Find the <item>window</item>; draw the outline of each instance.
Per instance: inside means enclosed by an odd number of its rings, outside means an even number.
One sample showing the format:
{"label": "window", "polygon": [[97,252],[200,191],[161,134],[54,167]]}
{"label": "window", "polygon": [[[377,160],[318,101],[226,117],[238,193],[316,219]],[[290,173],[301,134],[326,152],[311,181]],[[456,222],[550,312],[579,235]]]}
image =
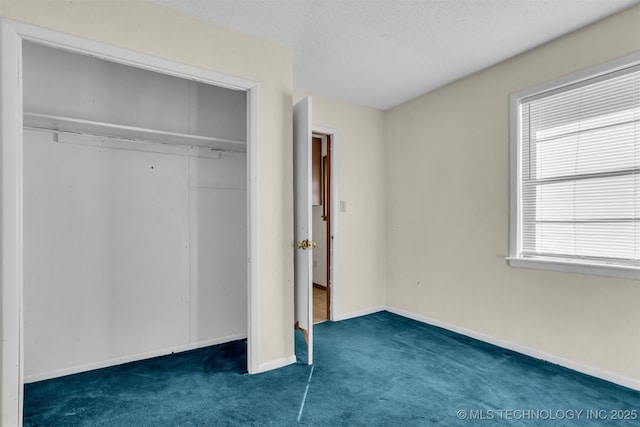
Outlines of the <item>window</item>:
{"label": "window", "polygon": [[629,57],[514,94],[511,98],[511,148],[512,152],[511,195],[511,253],[508,259],[511,266],[578,272],[640,279],[640,53]]}

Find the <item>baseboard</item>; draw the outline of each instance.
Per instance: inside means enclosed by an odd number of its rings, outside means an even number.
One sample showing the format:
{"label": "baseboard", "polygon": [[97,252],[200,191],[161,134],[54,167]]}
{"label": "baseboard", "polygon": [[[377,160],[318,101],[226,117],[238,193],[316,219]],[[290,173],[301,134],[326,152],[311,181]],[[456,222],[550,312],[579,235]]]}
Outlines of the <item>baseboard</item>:
{"label": "baseboard", "polygon": [[347,313],[341,314],[337,314],[333,317],[332,321],[340,321],[363,316],[383,311],[387,308],[384,306],[375,306],[377,307],[372,307]]}
{"label": "baseboard", "polygon": [[424,323],[442,328],[484,342],[554,364],[629,388],[640,391],[640,380],[628,377],[606,370],[581,363],[542,351],[524,346],[461,327],[413,313],[396,307],[387,306],[386,310],[392,313]]}
{"label": "baseboard", "polygon": [[314,282],[313,285],[314,288],[325,289],[327,288],[326,285],[321,284]]}
{"label": "baseboard", "polygon": [[269,362],[259,364],[258,369],[254,374],[256,374],[276,369],[296,363],[297,360],[295,354],[287,357],[279,359],[274,360]]}
{"label": "baseboard", "polygon": [[247,333],[243,334],[237,334],[194,343],[187,345],[178,346],[142,353],[87,364],[63,369],[25,376],[24,383],[28,383],[40,381],[93,370],[152,358],[206,347],[247,338]]}
{"label": "baseboard", "polygon": [[191,344],[187,350],[189,350],[211,346],[225,343],[238,340],[247,339],[247,334],[246,333],[242,334],[237,334],[208,340],[196,342]]}

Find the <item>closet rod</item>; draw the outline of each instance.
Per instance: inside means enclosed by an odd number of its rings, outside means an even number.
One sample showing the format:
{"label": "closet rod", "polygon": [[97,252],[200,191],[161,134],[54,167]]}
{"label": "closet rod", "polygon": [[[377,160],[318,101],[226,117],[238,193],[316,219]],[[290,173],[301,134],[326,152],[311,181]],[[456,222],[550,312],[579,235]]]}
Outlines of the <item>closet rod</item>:
{"label": "closet rod", "polygon": [[219,159],[222,153],[228,153],[233,151],[221,149],[172,144],[138,139],[126,139],[118,137],[110,137],[85,133],[70,132],[51,129],[24,126],[24,130],[33,130],[53,133],[56,137],[54,142],[67,143],[123,150],[143,152],[150,152],[193,157],[201,157]]}
{"label": "closet rod", "polygon": [[23,119],[25,128],[73,134],[77,134],[143,142],[158,143],[168,145],[201,148],[220,151],[246,152],[246,142],[173,132],[123,125],[72,118],[67,117],[25,112]]}

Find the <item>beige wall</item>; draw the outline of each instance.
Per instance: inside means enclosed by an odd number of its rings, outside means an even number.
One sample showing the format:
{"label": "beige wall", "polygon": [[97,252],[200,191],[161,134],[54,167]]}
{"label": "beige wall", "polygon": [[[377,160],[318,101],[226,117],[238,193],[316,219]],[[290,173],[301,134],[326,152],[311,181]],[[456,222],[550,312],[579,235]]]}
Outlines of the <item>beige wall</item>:
{"label": "beige wall", "polygon": [[[406,311],[640,380],[640,287],[636,281],[509,268],[503,259],[508,253],[509,181],[508,96],[512,92],[640,49],[640,6],[386,112],[314,96],[313,124],[338,130],[337,155],[338,198],[347,202],[347,211],[338,215],[336,316],[342,318],[389,305]],[[292,58],[289,50],[143,2],[93,1],[0,1],[0,15],[29,23],[259,82],[259,145],[259,149],[260,245],[260,363],[267,363],[293,354],[292,216],[291,105],[304,94],[292,94]]]}
{"label": "beige wall", "polygon": [[423,316],[633,379],[640,380],[640,284],[636,281],[572,274],[509,268],[504,259],[509,250],[509,95],[513,92],[636,51],[640,50],[640,6],[629,10],[428,94],[386,112],[388,169],[387,192],[387,305]]}
{"label": "beige wall", "polygon": [[259,208],[260,232],[259,236],[260,336],[260,363],[266,363],[293,355],[293,288],[292,245],[293,241],[292,212],[292,149],[291,140],[292,118],[292,59],[290,51],[242,34],[178,14],[167,9],[142,1],[63,1],[0,1],[0,16],[40,26],[191,65],[259,82],[258,128]]}
{"label": "beige wall", "polygon": [[[336,144],[337,164],[332,171],[337,174],[338,199],[346,201],[346,212],[338,214],[337,249],[335,294],[336,302],[335,314],[338,319],[381,308],[385,305],[386,250],[385,233],[386,216],[384,126],[383,113],[378,110],[346,103],[312,94],[312,125],[335,129],[339,133]],[[295,92],[294,103],[306,95]]]}

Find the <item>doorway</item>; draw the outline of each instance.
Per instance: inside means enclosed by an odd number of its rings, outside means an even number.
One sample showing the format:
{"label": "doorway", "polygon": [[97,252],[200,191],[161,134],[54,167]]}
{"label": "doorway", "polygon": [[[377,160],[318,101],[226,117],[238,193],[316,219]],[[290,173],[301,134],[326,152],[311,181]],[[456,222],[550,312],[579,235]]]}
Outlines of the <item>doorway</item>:
{"label": "doorway", "polygon": [[[24,163],[23,122],[22,49],[24,41],[38,43],[59,49],[105,60],[142,70],[154,72],[204,84],[242,91],[246,94],[246,157],[245,161],[247,189],[246,237],[248,260],[246,265],[247,283],[247,368],[250,373],[258,372],[259,352],[257,334],[259,324],[257,292],[257,264],[251,260],[257,259],[258,218],[257,213],[257,189],[254,183],[257,179],[257,87],[255,82],[228,76],[210,71],[64,34],[17,22],[2,20],[0,24],[1,63],[0,80],[2,84],[0,116],[0,148],[3,172],[2,213],[3,221],[1,229],[2,240],[1,263],[3,274],[1,286],[3,303],[2,322],[6,327],[3,333],[2,357],[3,361],[2,400],[3,424],[21,425],[24,380],[23,291],[25,241],[23,237],[24,214],[23,207],[24,182],[23,177]],[[155,165],[148,170],[157,171]]]}
{"label": "doorway", "polygon": [[312,204],[313,240],[317,245],[313,252],[313,267],[312,271],[313,285],[313,320],[314,324],[323,322],[331,319],[331,296],[332,292],[331,273],[331,161],[331,134],[313,132],[312,137]]}

